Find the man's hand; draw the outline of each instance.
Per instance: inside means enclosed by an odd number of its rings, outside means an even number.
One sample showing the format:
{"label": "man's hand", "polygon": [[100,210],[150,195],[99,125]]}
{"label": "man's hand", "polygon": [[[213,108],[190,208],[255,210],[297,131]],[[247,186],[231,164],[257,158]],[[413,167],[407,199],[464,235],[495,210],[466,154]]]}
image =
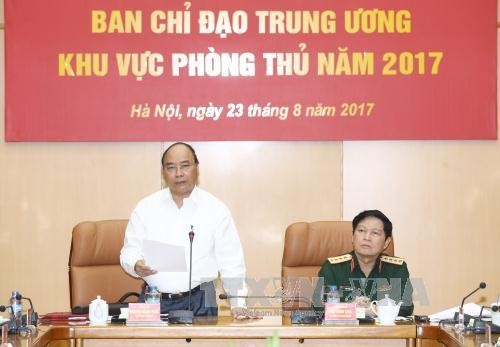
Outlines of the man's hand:
{"label": "man's hand", "polygon": [[256,311],[252,310],[242,307],[233,307],[232,309],[231,307],[231,312],[234,319],[238,320],[255,319],[261,319],[263,318],[259,316],[254,312]]}
{"label": "man's hand", "polygon": [[368,316],[373,317],[377,316],[375,312],[371,309],[371,303],[370,298],[369,298],[365,296],[359,296],[355,298],[353,302],[357,305],[357,307],[365,308],[365,314]]}
{"label": "man's hand", "polygon": [[152,269],[147,265],[146,265],[144,260],[138,260],[135,265],[134,268],[134,270],[138,276],[142,277],[146,277],[157,273],[157,271]]}

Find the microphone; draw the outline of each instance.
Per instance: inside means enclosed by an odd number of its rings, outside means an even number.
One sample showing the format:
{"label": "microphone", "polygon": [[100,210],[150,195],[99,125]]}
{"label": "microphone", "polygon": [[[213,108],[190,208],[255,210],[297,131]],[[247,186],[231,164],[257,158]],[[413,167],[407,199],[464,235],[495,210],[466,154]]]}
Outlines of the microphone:
{"label": "microphone", "polygon": [[465,300],[478,291],[478,290],[483,289],[487,286],[485,282],[480,282],[479,286],[470,293],[464,297],[459,308],[459,312],[455,312],[454,318],[454,322],[461,326],[462,330],[464,327],[464,325],[468,324],[469,320],[470,320],[471,316],[467,315],[464,315],[463,311],[463,307],[465,302]]}
{"label": "microphone", "polygon": [[30,325],[37,326],[38,319],[38,315],[35,311],[32,302],[31,298],[22,296],[23,295],[19,294],[15,296],[17,300],[19,300],[23,299],[29,301],[30,307],[31,308],[27,310],[27,314],[23,316],[23,325]]}
{"label": "microphone", "polygon": [[473,321],[473,322],[472,326],[468,326],[465,330],[475,332],[473,333],[480,334],[484,334],[486,330],[486,329],[487,324],[491,330],[491,333],[495,334],[499,334],[500,332],[500,326],[495,325],[492,321],[484,321],[482,316],[484,308],[490,308],[493,314],[498,311],[498,307],[494,305],[492,307],[486,306],[482,306],[480,312],[480,313],[477,319],[470,317]]}
{"label": "microphone", "polygon": [[4,312],[8,309],[6,308],[10,308],[12,316],[13,314],[14,316],[14,312],[13,309],[11,305],[6,306],[2,305],[0,305],[0,312]]}
{"label": "microphone", "polygon": [[463,308],[464,303],[466,299],[476,292],[480,289],[484,289],[486,287],[486,283],[485,282],[481,282],[478,287],[466,296],[463,299],[460,308]]}
{"label": "microphone", "polygon": [[188,234],[190,242],[189,270],[189,283],[188,306],[188,310],[173,310],[169,312],[168,318],[168,322],[174,324],[192,324],[193,320],[194,314],[191,308],[191,294],[192,286],[191,282],[192,276],[192,247],[194,236],[193,225],[191,225],[191,229]]}
{"label": "microphone", "polygon": [[191,229],[188,235],[189,235],[190,245],[190,256],[189,261],[190,259],[189,270],[189,285],[188,304],[188,308],[191,312],[191,296],[192,282],[191,284],[192,276],[192,245],[194,237],[193,225],[191,225]]}
{"label": "microphone", "polygon": [[9,327],[5,328],[2,325],[2,340],[4,335],[3,332],[4,328],[9,333],[16,333],[18,328],[18,327],[14,318],[15,314],[14,309],[11,304],[7,306],[3,305],[0,305],[0,312],[5,312],[9,307],[10,309],[10,319],[7,325]]}

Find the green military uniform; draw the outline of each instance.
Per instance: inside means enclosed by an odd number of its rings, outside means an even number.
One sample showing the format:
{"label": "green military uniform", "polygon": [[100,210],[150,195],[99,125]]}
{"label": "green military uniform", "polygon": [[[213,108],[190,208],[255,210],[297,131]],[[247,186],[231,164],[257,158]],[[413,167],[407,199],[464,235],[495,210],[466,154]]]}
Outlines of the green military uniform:
{"label": "green military uniform", "polygon": [[[324,278],[324,286],[336,285],[340,294],[341,301],[345,302],[349,302],[360,296],[365,296],[373,300],[379,300],[384,298],[387,293],[390,298],[397,302],[403,301],[399,314],[402,316],[408,316],[412,314],[413,310],[412,294],[413,290],[409,277],[407,266],[403,259],[389,256],[383,254],[378,257],[373,268],[368,277],[362,272],[357,258],[354,251],[337,257],[328,258],[320,269],[318,277]],[[323,310],[322,303],[323,287],[317,286],[315,290],[314,297],[315,308],[319,310]]]}

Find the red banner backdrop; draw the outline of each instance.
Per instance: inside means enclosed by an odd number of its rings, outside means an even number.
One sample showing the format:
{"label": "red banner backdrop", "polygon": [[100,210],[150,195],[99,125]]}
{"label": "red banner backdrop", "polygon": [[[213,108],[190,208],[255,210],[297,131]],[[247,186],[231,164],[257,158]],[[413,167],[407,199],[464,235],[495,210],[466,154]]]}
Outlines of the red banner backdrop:
{"label": "red banner backdrop", "polygon": [[6,141],[162,141],[185,140],[352,140],[388,139],[496,139],[496,0],[388,0],[384,1],[320,0],[231,1],[91,0],[5,0],[6,70]]}

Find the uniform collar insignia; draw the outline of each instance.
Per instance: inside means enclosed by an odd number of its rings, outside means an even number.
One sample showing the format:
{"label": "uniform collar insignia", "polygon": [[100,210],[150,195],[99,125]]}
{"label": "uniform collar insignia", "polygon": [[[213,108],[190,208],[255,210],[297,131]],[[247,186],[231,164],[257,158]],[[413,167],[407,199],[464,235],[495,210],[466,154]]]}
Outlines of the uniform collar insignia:
{"label": "uniform collar insignia", "polygon": [[335,264],[342,263],[348,261],[352,259],[352,255],[350,254],[345,254],[340,256],[332,257],[328,258],[328,260],[331,264]]}
{"label": "uniform collar insignia", "polygon": [[383,255],[380,257],[380,261],[383,262],[392,264],[397,265],[402,265],[404,261],[404,259],[398,257]]}

